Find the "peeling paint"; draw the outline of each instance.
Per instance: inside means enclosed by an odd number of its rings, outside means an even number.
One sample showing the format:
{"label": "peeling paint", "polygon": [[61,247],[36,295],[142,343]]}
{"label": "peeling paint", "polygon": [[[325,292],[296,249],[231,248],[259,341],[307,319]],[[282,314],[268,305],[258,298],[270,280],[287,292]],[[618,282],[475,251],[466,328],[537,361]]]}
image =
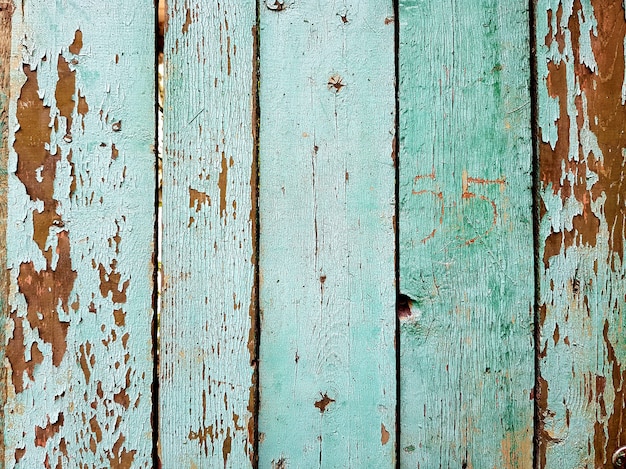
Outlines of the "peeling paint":
{"label": "peeling paint", "polygon": [[625,442],[620,434],[626,404],[622,393],[626,349],[619,343],[621,315],[626,299],[619,291],[626,275],[624,263],[624,242],[626,238],[625,172],[626,136],[624,129],[626,110],[622,97],[625,75],[624,43],[626,36],[626,21],[623,3],[604,0],[562,0],[558,2],[539,1],[537,9],[539,112],[540,240],[543,263],[540,273],[540,307],[541,345],[539,349],[542,394],[540,418],[539,468],[550,467],[556,464],[571,467],[604,467],[610,464],[612,453]]}
{"label": "peeling paint", "polygon": [[25,387],[24,378],[25,371],[30,380],[34,380],[34,370],[37,365],[43,363],[43,354],[39,349],[37,343],[33,342],[30,348],[30,359],[25,359],[25,343],[23,322],[23,318],[18,318],[13,314],[10,316],[14,323],[13,335],[9,340],[5,349],[5,353],[11,365],[12,375],[12,382],[16,393],[22,393]]}
{"label": "peeling paint", "polygon": [[335,400],[329,397],[326,393],[322,394],[320,393],[321,398],[314,403],[314,406],[319,409],[320,413],[324,413],[329,404],[330,404],[336,401]]}
{"label": "peeling paint", "polygon": [[35,427],[35,446],[45,447],[50,437],[59,432],[64,423],[64,417],[62,413],[60,413],[55,423],[48,421],[47,425],[43,428],[38,426]]}
{"label": "peeling paint", "polygon": [[[27,304],[27,319],[31,328],[37,328],[39,336],[44,342],[52,345],[52,361],[54,366],[59,366],[67,348],[66,337],[69,323],[60,319],[58,310],[59,304],[64,313],[69,314],[68,300],[76,278],[76,272],[72,270],[70,255],[70,241],[67,232],[62,231],[57,234],[57,249],[58,260],[55,268],[48,268],[38,272],[32,262],[21,264],[18,279],[19,290],[24,294]],[[8,360],[12,362],[14,357],[10,355]]]}
{"label": "peeling paint", "polygon": [[211,206],[211,200],[210,195],[191,188],[189,188],[189,208],[193,208],[197,214],[201,209],[203,204],[206,204],[207,206]]}
{"label": "peeling paint", "polygon": [[221,161],[221,169],[218,182],[220,197],[220,216],[225,219],[226,213],[227,184],[228,178],[228,165],[226,157],[224,152],[222,152]]}
{"label": "peeling paint", "polygon": [[381,424],[381,443],[382,445],[386,445],[389,441],[390,437],[390,434],[385,427],[384,424]]}
{"label": "peeling paint", "polygon": [[[255,372],[256,366],[254,256],[256,203],[252,185],[257,177],[253,165],[255,146],[253,125],[255,82],[254,36],[249,33],[256,23],[256,5],[252,2],[229,1],[223,2],[170,0],[166,6],[167,30],[164,39],[165,114],[164,122],[162,266],[164,283],[160,321],[160,442],[162,467],[253,467],[255,457]],[[190,412],[176,413],[180,400],[187,402]],[[198,87],[198,81],[212,85]],[[181,212],[180,197],[185,205]]]}
{"label": "peeling paint", "polygon": [[[7,266],[6,240],[8,188],[7,175],[9,152],[9,108],[11,89],[10,68],[12,16],[14,11],[14,3],[10,0],[0,0],[0,266]],[[6,367],[0,366],[0,428],[4,428],[4,404],[7,400],[7,383]],[[9,281],[7,269],[2,268],[0,272],[0,311],[8,311],[7,304],[9,289]],[[0,316],[0,344],[6,344],[6,314]],[[4,439],[0,437],[0,461],[5,461],[5,444]],[[0,363],[4,363],[5,351],[4,347],[0,347]]]}
{"label": "peeling paint", "polygon": [[[148,467],[152,457],[150,416],[152,371],[150,323],[152,316],[151,266],[154,217],[154,154],[149,150],[154,132],[154,106],[150,72],[153,62],[148,39],[153,18],[149,10],[137,10],[134,2],[95,3],[88,8],[45,0],[38,2],[17,2],[10,36],[12,44],[9,142],[8,223],[6,250],[11,285],[7,310],[7,398],[3,437],[7,450],[0,465],[12,467]],[[135,68],[113,68],[111,57],[132,55]],[[122,25],[132,11],[134,28],[130,30]],[[125,311],[132,311],[132,320],[127,320]]]}
{"label": "peeling paint", "polygon": [[114,303],[126,303],[127,299],[126,291],[130,283],[130,279],[128,279],[121,284],[122,274],[116,271],[117,261],[113,260],[110,266],[110,271],[107,272],[107,270],[101,263],[98,267],[100,278],[100,291],[102,296],[106,298],[110,292],[111,294],[111,298]]}

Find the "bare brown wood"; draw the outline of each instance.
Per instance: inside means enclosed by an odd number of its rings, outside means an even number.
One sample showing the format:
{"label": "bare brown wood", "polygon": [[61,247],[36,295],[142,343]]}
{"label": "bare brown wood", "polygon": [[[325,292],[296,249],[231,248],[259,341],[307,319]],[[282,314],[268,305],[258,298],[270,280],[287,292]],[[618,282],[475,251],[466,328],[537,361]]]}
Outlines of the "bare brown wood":
{"label": "bare brown wood", "polygon": [[540,374],[538,378],[539,440],[539,467],[610,467],[613,452],[626,442],[624,423],[626,416],[626,345],[624,341],[625,281],[624,249],[626,218],[625,200],[626,196],[626,116],[625,55],[626,22],[623,2],[608,0],[542,1],[537,4],[536,16],[538,53],[538,133],[540,201],[539,254],[540,307],[539,314],[540,338],[538,343]]}
{"label": "bare brown wood", "polygon": [[[8,296],[8,276],[6,268],[7,261],[6,256],[7,189],[8,134],[8,112],[10,93],[10,69],[11,37],[11,21],[14,7],[12,1],[0,1],[0,364],[4,363],[4,346],[6,338],[4,332],[6,319],[5,314]],[[0,366],[0,432],[4,435],[4,405],[6,401],[6,371],[4,366]],[[0,465],[4,458],[4,440],[0,435]]]}

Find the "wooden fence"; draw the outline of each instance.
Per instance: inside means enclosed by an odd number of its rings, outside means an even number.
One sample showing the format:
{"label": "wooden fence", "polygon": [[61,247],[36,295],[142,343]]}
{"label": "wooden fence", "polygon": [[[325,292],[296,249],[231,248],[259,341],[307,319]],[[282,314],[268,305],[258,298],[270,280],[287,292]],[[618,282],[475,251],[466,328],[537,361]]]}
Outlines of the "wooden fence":
{"label": "wooden fence", "polygon": [[153,0],[0,0],[0,265],[0,357],[4,363],[0,384],[0,466],[7,468],[475,468],[608,468],[626,441],[625,241],[626,237],[626,19],[623,3],[616,0],[402,0],[398,1],[168,0],[163,47],[164,84],[161,179],[157,167],[156,9]]}

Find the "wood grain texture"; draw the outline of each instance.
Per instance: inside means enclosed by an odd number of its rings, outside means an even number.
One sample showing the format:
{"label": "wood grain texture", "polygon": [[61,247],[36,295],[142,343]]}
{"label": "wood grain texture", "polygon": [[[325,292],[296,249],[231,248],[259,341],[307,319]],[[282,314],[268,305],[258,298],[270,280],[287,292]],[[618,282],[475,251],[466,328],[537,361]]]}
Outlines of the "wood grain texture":
{"label": "wood grain texture", "polygon": [[3,432],[6,448],[3,464],[7,468],[69,467],[100,468],[152,467],[151,391],[152,375],[152,300],[154,201],[154,97],[153,2],[145,0],[62,2],[44,0],[35,2],[18,1],[13,15],[10,75],[7,250],[10,284],[6,345],[7,398]]}
{"label": "wood grain texture", "polygon": [[431,2],[401,0],[399,4],[400,26],[400,220],[400,301],[401,468],[528,468],[532,467],[533,405],[533,270],[529,66],[528,2],[519,0],[471,2],[459,0]]}
{"label": "wood grain texture", "polygon": [[[0,1],[0,363],[4,364],[6,338],[5,331],[7,315],[9,276],[6,268],[7,262],[6,253],[7,201],[8,191],[7,168],[9,152],[9,112],[10,90],[10,67],[12,16],[14,9],[13,1]],[[5,366],[0,366],[0,428],[4,433],[4,404],[6,400],[6,370]],[[4,455],[4,438],[0,435],[0,467],[3,467]]]}
{"label": "wood grain texture", "polygon": [[163,191],[162,309],[160,315],[160,457],[164,468],[240,468],[251,467],[254,457],[255,359],[255,231],[256,219],[255,112],[256,70],[256,3],[251,1],[170,1],[168,5],[164,55],[165,69]]}
{"label": "wood grain texture", "polygon": [[267,0],[260,4],[260,186],[260,242],[259,253],[261,322],[260,371],[259,468],[305,468],[392,467],[395,456],[395,371],[394,192],[395,178],[393,150],[394,124],[394,35],[392,2],[365,0],[357,2],[303,2]]}
{"label": "wood grain texture", "polygon": [[549,1],[539,0],[536,9],[536,21],[538,101],[540,205],[540,318],[539,437],[539,468],[564,467],[591,468],[610,467],[612,452],[626,443],[624,420],[626,416],[626,346],[624,341],[625,281],[624,249],[626,218],[626,132],[626,92],[625,59],[626,19],[622,2],[594,0]]}

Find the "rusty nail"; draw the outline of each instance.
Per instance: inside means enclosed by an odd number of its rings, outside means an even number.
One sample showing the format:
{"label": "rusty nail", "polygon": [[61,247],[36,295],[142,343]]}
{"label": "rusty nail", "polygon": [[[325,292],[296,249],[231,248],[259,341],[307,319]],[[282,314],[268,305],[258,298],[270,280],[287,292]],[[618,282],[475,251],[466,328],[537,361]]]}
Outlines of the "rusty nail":
{"label": "rusty nail", "polygon": [[280,11],[284,10],[285,7],[284,0],[274,0],[272,3],[272,0],[268,0],[267,2],[266,0],[266,7],[271,10],[276,11]]}
{"label": "rusty nail", "polygon": [[335,74],[329,78],[327,85],[328,85],[328,89],[335,92],[336,93],[340,92],[341,90],[345,85],[343,82],[343,78],[337,74]]}

